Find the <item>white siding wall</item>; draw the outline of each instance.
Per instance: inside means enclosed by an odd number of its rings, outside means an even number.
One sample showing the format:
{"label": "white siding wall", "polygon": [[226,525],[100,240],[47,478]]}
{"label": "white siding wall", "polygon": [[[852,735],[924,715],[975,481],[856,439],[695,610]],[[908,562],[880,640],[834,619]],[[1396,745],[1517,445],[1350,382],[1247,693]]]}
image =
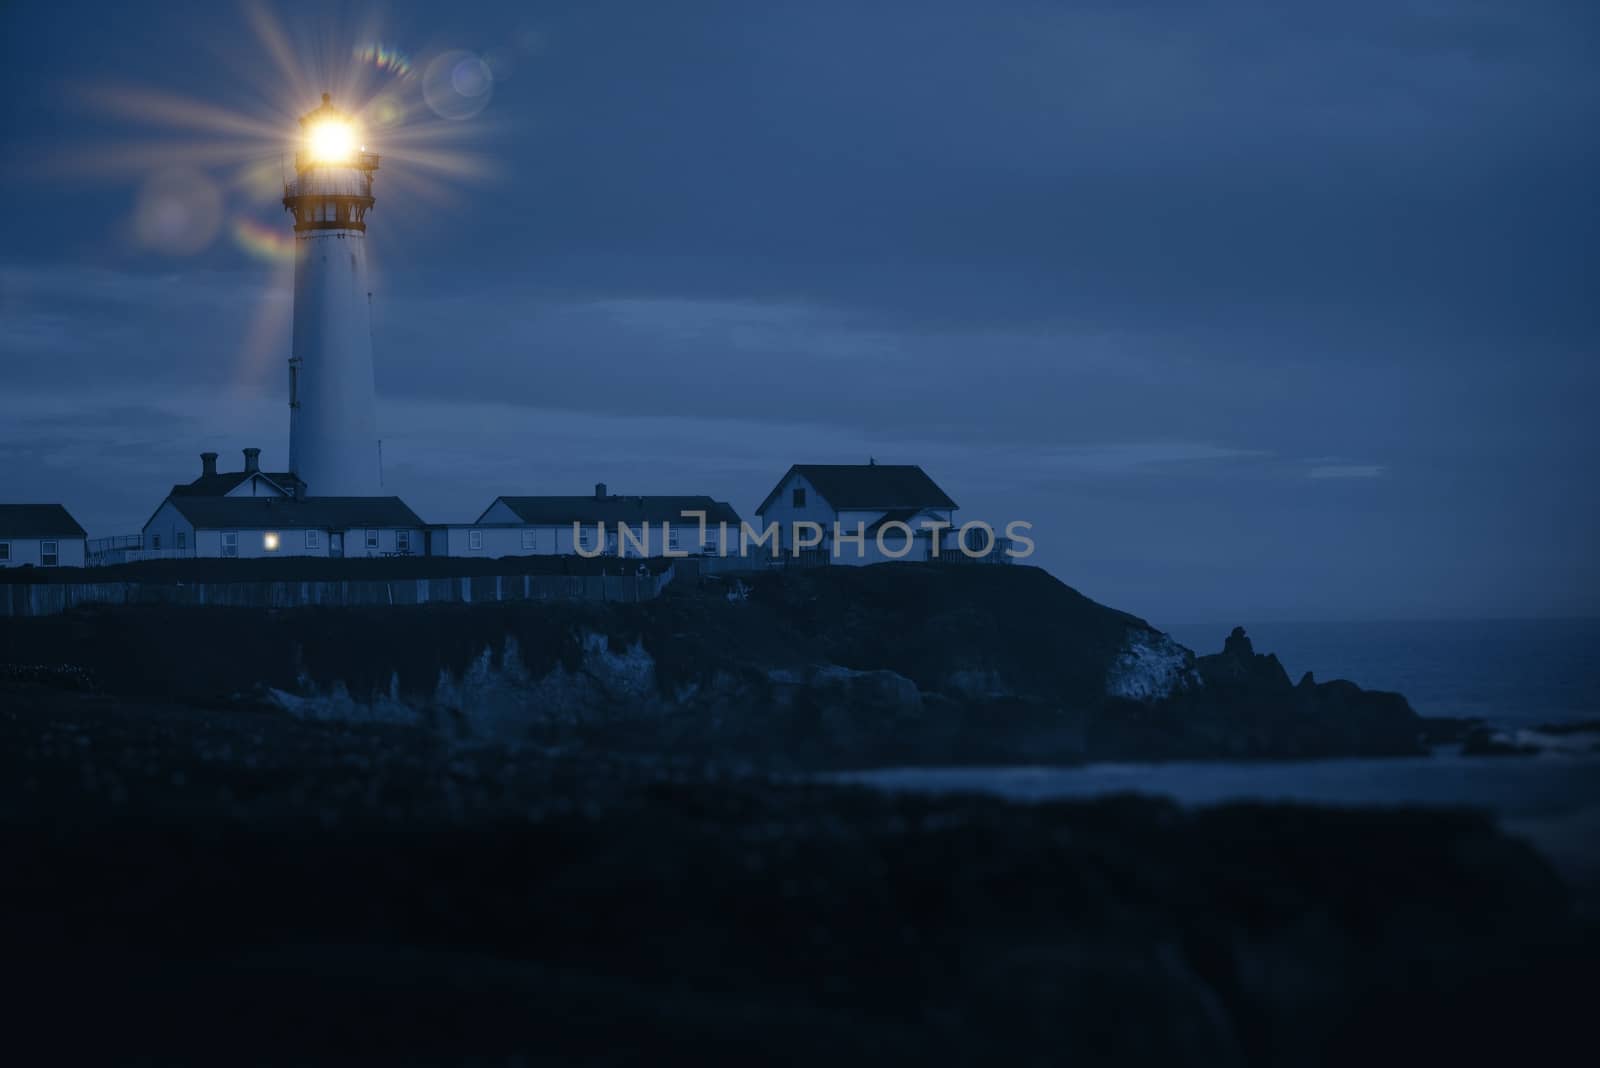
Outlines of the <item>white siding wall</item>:
{"label": "white siding wall", "polygon": [[[302,529],[287,529],[255,528],[232,531],[236,536],[236,558],[288,557],[295,556],[325,557],[329,554],[330,532],[323,530],[317,531],[317,548],[306,547],[306,531]],[[223,556],[223,536],[226,531],[208,531],[202,533],[212,535],[215,540],[215,551],[205,555]],[[268,532],[278,534],[278,550],[271,552],[266,550],[265,539]],[[347,535],[346,546],[346,555],[350,555],[350,545]]]}
{"label": "white siding wall", "polygon": [[[237,529],[237,558],[304,557],[329,557],[333,531],[316,530],[316,546],[307,547],[305,528],[278,529],[257,527]],[[396,551],[400,532],[409,535],[409,553],[420,556],[426,552],[423,531],[419,528],[378,528],[378,548],[369,550],[367,543],[368,528],[355,528],[339,532],[344,535],[343,556],[347,558],[362,558]],[[223,530],[201,529],[193,535],[196,556],[218,559],[223,556]],[[265,547],[266,537],[269,532],[278,534],[278,550],[269,552]]]}
{"label": "white siding wall", "polygon": [[[159,550],[165,552],[195,552],[195,533],[192,525],[168,500],[146,524],[142,531],[144,550]],[[184,545],[178,545],[180,532]]]}
{"label": "white siding wall", "polygon": [[[846,541],[834,554],[834,525],[836,521],[843,533],[852,534],[859,528],[869,528],[884,515],[883,510],[853,510],[836,512],[802,474],[792,473],[786,480],[766,512],[758,518],[761,529],[771,522],[778,522],[785,555],[792,550],[794,524],[805,521],[820,523],[824,532],[823,548],[829,550],[833,564],[865,565],[896,560],[924,560],[928,558],[931,534],[922,531],[921,524],[924,520],[951,522],[954,514],[949,510],[926,509],[908,522],[918,536],[912,551],[901,557],[886,556],[879,551],[876,538],[870,532],[859,555],[855,542]],[[902,540],[894,531],[884,538],[890,550],[898,550]],[[797,487],[805,490],[805,505],[798,508],[793,503],[793,492]]]}
{"label": "white siding wall", "polygon": [[[487,517],[483,525],[451,526],[448,531],[448,555],[491,559],[509,556],[544,555],[571,555],[575,553],[572,527],[519,525],[511,526],[490,526]],[[607,527],[606,550],[613,555],[616,551],[616,531]],[[523,548],[523,531],[533,531],[534,548]],[[472,548],[472,532],[478,533],[478,548]],[[587,527],[593,537],[594,526]],[[599,548],[597,541],[589,548]]]}
{"label": "white siding wall", "polygon": [[[755,525],[760,532],[773,522],[779,524],[781,544],[785,553],[791,551],[794,524],[800,522],[814,522],[821,525],[826,534],[830,535],[835,521],[842,519],[808,480],[797,472],[789,475],[766,512],[759,515]],[[805,490],[805,504],[797,508],[793,503],[793,491],[798,488]],[[851,513],[862,516],[867,513]]]}
{"label": "white siding wall", "polygon": [[[481,524],[452,526],[445,530],[445,555],[491,559],[507,556],[545,555],[572,555],[577,553],[572,525],[489,525],[497,509],[491,509]],[[717,554],[719,544],[719,530],[715,524],[708,524],[705,543],[701,543],[698,523],[685,521],[668,525],[678,536],[677,552]],[[651,524],[648,535],[648,556],[665,556],[667,541],[660,524]],[[619,555],[619,533],[614,524],[607,523],[605,530],[606,554]],[[590,534],[590,545],[584,549],[589,553],[599,548],[595,523],[586,523],[582,528]],[[737,552],[738,528],[731,523],[727,533],[732,552]],[[533,531],[535,545],[531,548],[524,548],[523,535],[525,531]],[[626,557],[641,556],[631,540],[625,547]],[[472,548],[472,532],[478,532],[479,548]],[[643,531],[636,525],[631,525],[634,534],[643,540]]]}
{"label": "white siding wall", "polygon": [[368,548],[367,536],[370,531],[366,528],[358,528],[345,531],[344,552],[345,557],[379,556],[384,553],[401,551],[399,545],[401,532],[406,535],[407,545],[405,551],[417,556],[425,555],[426,549],[423,530],[419,528],[384,528],[376,530],[378,543],[376,548]]}
{"label": "white siding wall", "polygon": [[0,567],[44,566],[42,560],[42,546],[44,542],[54,542],[56,546],[57,563],[53,566],[68,567],[83,567],[85,563],[85,539],[81,537],[35,538],[11,538],[0,534],[0,541],[8,545],[8,559],[0,561]]}
{"label": "white siding wall", "polygon": [[[506,556],[555,554],[555,533],[547,528],[536,531],[536,547],[530,551],[522,548],[522,527],[485,525],[452,526],[447,529],[447,555],[454,557],[474,557],[493,559]],[[478,548],[472,548],[472,532],[478,535]]]}
{"label": "white siding wall", "polygon": [[[717,523],[708,520],[703,544],[699,542],[700,532],[697,523],[687,521],[681,531],[680,547],[692,553],[699,552],[705,555],[721,555],[724,551],[721,531]],[[737,555],[739,545],[740,523],[729,522],[725,530],[726,540],[725,555]]]}
{"label": "white siding wall", "polygon": [[[720,545],[718,525],[708,520],[703,541],[698,520],[682,519],[664,524],[650,523],[647,534],[640,524],[628,524],[632,534],[623,546],[623,554],[628,557],[650,556],[655,557],[665,556],[669,546],[675,553],[718,555]],[[730,523],[727,532],[731,552],[736,553],[738,542],[738,526]],[[614,544],[622,537],[612,524],[607,524],[606,530],[608,541]],[[641,553],[637,547],[639,542],[645,543],[645,551]],[[674,548],[671,543],[671,536],[676,534],[677,542]],[[595,528],[594,524],[584,524],[592,532]],[[570,542],[571,534],[570,527],[566,532]]]}
{"label": "white siding wall", "polygon": [[[878,554],[875,537],[869,530],[859,556],[856,542],[845,540],[832,556],[833,562],[852,565],[882,562],[890,558]],[[838,513],[837,521],[840,529],[845,535],[854,535],[858,529],[865,530],[885,514],[880,510],[851,510]],[[835,548],[832,526],[825,533],[825,544],[832,552]],[[901,540],[890,535],[887,543],[891,549],[897,549]]]}
{"label": "white siding wall", "polygon": [[[881,551],[876,534],[868,528],[864,546],[858,555],[857,545],[853,541],[843,542],[832,559],[835,564],[863,566],[878,563],[900,561],[924,561],[930,558],[933,533],[923,528],[923,522],[951,522],[952,513],[947,510],[925,509],[906,521],[914,536],[910,550],[898,556],[905,544],[904,533],[897,528],[886,533],[882,542],[891,551],[888,555]],[[883,516],[883,511],[841,513],[839,523],[843,532],[853,534],[861,522],[866,529]],[[943,539],[940,546],[946,545],[951,531],[940,531]]]}
{"label": "white siding wall", "polygon": [[59,566],[80,567],[86,566],[86,539],[79,537],[68,538],[56,539],[58,547]]}

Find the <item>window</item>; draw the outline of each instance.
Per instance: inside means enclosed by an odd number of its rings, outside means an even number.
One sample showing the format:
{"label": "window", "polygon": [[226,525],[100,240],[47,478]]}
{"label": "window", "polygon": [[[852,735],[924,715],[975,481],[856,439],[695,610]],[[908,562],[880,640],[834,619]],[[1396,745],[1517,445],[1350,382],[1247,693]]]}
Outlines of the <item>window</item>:
{"label": "window", "polygon": [[375,529],[368,529],[366,532],[366,547],[369,552],[378,550],[380,546],[379,531]]}
{"label": "window", "polygon": [[680,534],[678,530],[669,527],[669,548],[674,551],[678,551],[680,547]]}
{"label": "window", "polygon": [[305,531],[305,548],[312,550],[320,549],[320,531],[309,529]]}
{"label": "window", "polygon": [[41,566],[48,567],[57,566],[59,562],[58,547],[58,541],[41,541],[40,546]]}
{"label": "window", "polygon": [[0,541],[0,562],[9,562],[10,558],[10,546],[9,542]]}
{"label": "window", "polygon": [[396,532],[395,539],[396,552],[410,553],[410,531],[401,530]]}
{"label": "window", "polygon": [[471,530],[468,534],[468,544],[469,550],[481,550],[483,547],[483,535],[481,530]]}
{"label": "window", "polygon": [[536,531],[532,529],[524,529],[521,533],[521,545],[524,550],[536,550],[537,544]]}
{"label": "window", "polygon": [[583,548],[588,549],[591,545],[591,534],[589,529],[585,526],[580,526],[579,530],[580,544]]}
{"label": "window", "polygon": [[185,550],[187,547],[187,532],[182,530],[177,530],[175,533],[175,547],[179,550]]}
{"label": "window", "polygon": [[221,535],[221,553],[223,557],[238,557],[238,531],[224,531]]}
{"label": "window", "polygon": [[278,533],[269,531],[263,533],[263,547],[266,552],[277,552],[280,545],[280,537]]}
{"label": "window", "polygon": [[795,487],[792,492],[792,506],[796,508],[802,508],[806,506],[806,490],[802,487]]}
{"label": "window", "polygon": [[159,533],[153,533],[151,537],[151,550],[160,550],[161,546],[161,537]]}

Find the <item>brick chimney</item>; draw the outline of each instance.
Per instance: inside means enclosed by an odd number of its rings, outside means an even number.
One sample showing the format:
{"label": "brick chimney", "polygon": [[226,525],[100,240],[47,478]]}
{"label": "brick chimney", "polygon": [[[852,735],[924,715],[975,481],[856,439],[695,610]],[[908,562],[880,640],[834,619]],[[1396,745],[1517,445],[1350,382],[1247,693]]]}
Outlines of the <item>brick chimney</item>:
{"label": "brick chimney", "polygon": [[203,452],[199,455],[202,461],[202,476],[215,476],[217,473],[217,464],[218,454],[215,452]]}
{"label": "brick chimney", "polygon": [[260,471],[259,458],[261,450],[258,448],[243,448],[244,464],[244,472],[247,474],[252,474]]}
{"label": "brick chimney", "polygon": [[595,483],[595,499],[600,500],[605,499],[607,495],[607,487],[605,483]]}

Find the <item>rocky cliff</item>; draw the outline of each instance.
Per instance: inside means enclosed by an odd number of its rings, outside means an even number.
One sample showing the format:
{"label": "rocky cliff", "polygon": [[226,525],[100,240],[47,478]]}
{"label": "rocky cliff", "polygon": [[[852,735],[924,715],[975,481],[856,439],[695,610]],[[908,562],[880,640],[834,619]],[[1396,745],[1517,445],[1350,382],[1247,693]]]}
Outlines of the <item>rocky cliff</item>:
{"label": "rocky cliff", "polygon": [[[1557,1063],[1564,1044],[1585,1040],[1596,944],[1549,865],[1480,815],[1462,811],[1342,810],[1251,804],[1196,810],[1143,798],[1018,805],[973,796],[919,797],[707,771],[705,763],[550,746],[463,746],[427,726],[301,720],[269,707],[203,708],[45,688],[34,682],[0,691],[0,931],[15,978],[8,989],[7,1050],[48,1049],[57,1063],[241,1064],[830,1063],[1336,1065],[1374,1058],[1429,1063]],[[899,685],[840,669],[791,681],[826,693],[863,687],[878,701]]]}
{"label": "rocky cliff", "polygon": [[1237,629],[1218,655],[1197,657],[1136,617],[1102,606],[1035,568],[890,566],[770,573],[689,584],[642,604],[511,604],[277,611],[155,607],[90,610],[55,619],[5,621],[0,627],[0,662],[18,671],[61,660],[106,693],[203,703],[254,702],[303,718],[431,723],[462,737],[699,754],[794,768],[916,763],[1393,754],[1418,752],[1419,722],[1401,696],[1366,692],[1347,682],[1291,684],[1274,657],[1257,655]]}
{"label": "rocky cliff", "polygon": [[119,608],[0,623],[0,933],[13,971],[7,1050],[46,1049],[61,1063],[253,1064],[840,1063],[1319,1065],[1382,1057],[1420,1062],[1545,1063],[1583,1039],[1596,937],[1547,863],[1474,812],[1242,804],[1196,811],[1144,798],[1017,805],[972,796],[898,796],[764,772],[883,763],[1406,751],[1418,723],[1402,699],[1340,684],[1293,683],[1239,631],[1198,659],[1154,630],[1031,569],[895,567],[784,574],[690,586],[646,605],[434,605],[378,610]]}

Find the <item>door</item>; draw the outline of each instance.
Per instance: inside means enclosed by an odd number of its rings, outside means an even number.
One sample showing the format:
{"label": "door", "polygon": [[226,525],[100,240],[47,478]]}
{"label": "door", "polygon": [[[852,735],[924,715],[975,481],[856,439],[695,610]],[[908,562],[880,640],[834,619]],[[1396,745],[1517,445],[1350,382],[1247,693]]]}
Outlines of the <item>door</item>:
{"label": "door", "polygon": [[330,533],[330,557],[343,557],[344,553],[344,533],[336,531]]}

